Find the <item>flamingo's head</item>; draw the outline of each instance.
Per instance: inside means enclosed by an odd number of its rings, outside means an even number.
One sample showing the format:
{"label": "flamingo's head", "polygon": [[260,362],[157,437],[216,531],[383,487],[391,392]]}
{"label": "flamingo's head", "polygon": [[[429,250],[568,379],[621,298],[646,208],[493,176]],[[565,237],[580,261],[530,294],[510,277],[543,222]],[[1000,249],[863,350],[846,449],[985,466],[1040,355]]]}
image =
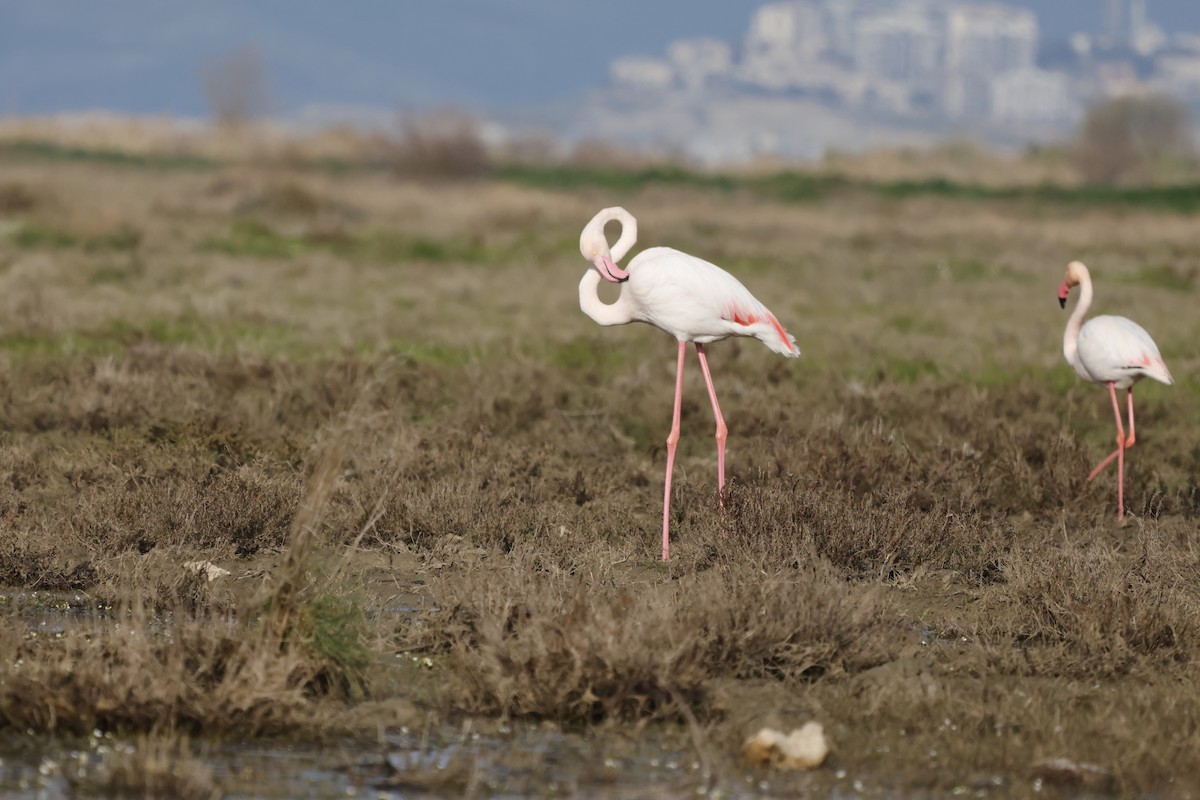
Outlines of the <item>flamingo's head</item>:
{"label": "flamingo's head", "polygon": [[583,230],[580,237],[580,251],[584,258],[592,263],[601,276],[610,282],[622,283],[628,280],[630,274],[616,264],[604,233],[604,223],[613,217],[606,217],[606,212],[614,210],[607,209],[595,217]]}
{"label": "flamingo's head", "polygon": [[1068,265],[1064,279],[1059,288],[1058,296],[1061,308],[1065,308],[1067,298],[1071,289],[1081,283],[1088,275],[1087,267],[1081,261],[1073,261]]}

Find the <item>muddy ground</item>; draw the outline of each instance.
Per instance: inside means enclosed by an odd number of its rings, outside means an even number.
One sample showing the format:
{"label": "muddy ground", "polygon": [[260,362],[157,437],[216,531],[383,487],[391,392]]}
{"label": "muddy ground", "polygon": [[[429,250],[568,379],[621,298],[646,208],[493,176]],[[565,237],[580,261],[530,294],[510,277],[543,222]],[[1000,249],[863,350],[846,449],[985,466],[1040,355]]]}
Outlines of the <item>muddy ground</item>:
{"label": "muddy ground", "polygon": [[[205,742],[253,737],[362,742],[396,731],[533,726],[633,749],[639,741],[673,741],[700,766],[653,796],[690,792],[1026,797],[1032,791],[1190,798],[1200,792],[1200,590],[1196,284],[1200,262],[1195,213],[1130,197],[950,192],[943,183],[901,192],[838,181],[790,200],[754,184],[634,180],[408,182],[380,170],[117,161],[18,149],[0,154],[0,579],[0,737],[113,734],[141,743],[141,759],[109,765],[96,792],[123,786],[202,797],[222,790],[200,767],[164,787],[164,769]],[[732,270],[795,335],[803,357],[785,361],[750,339],[712,344],[709,357],[729,429],[729,496],[718,514],[712,417],[697,363],[689,355],[672,519],[672,561],[657,560],[675,346],[648,325],[601,329],[578,310],[579,230],[599,208],[620,203],[639,218],[642,247],[667,243]],[[1115,471],[1084,481],[1115,441],[1111,405],[1103,389],[1080,382],[1063,360],[1056,288],[1072,258],[1088,262],[1097,286],[1096,311],[1137,318],[1155,337],[1177,383],[1137,385],[1137,445],[1128,453],[1125,523],[1117,524]],[[766,723],[786,729],[818,720],[833,749],[824,767],[808,775],[767,775],[738,763],[741,739]],[[432,771],[419,759],[392,784],[453,795],[490,792],[470,763]],[[604,794],[605,762],[556,787],[539,786],[527,751],[505,756],[528,771],[527,792]],[[68,621],[41,633],[28,620],[57,607]],[[230,572],[210,581],[186,563],[208,562]]]}

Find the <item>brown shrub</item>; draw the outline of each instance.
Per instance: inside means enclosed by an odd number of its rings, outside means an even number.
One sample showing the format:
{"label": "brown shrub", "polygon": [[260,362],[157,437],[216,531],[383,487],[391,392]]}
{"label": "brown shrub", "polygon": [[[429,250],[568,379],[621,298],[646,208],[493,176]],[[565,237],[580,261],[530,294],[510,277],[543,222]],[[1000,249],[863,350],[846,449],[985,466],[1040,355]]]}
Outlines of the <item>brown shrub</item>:
{"label": "brown shrub", "polygon": [[400,176],[432,179],[460,179],[482,177],[490,168],[488,152],[478,133],[478,125],[470,116],[462,112],[448,109],[423,115],[402,118],[399,135],[394,139],[379,141],[380,154],[385,163]]}
{"label": "brown shrub", "polygon": [[23,183],[10,182],[0,183],[0,214],[20,214],[34,210],[42,201],[40,194]]}
{"label": "brown shrub", "polygon": [[82,501],[80,509],[80,532],[87,540],[106,544],[119,550],[134,549],[144,553],[158,546],[198,548],[202,550],[231,547],[236,555],[246,556],[284,545],[302,495],[302,484],[295,476],[270,476],[260,463],[229,470],[215,470],[207,476],[155,477],[129,483],[119,492],[108,489]]}
{"label": "brown shrub", "polygon": [[163,724],[181,729],[249,733],[281,733],[305,716],[307,687],[317,671],[311,661],[300,652],[267,652],[235,625],[217,620],[188,620],[185,614],[175,621],[168,632],[153,633],[152,620],[134,607],[126,625],[115,626],[103,621],[66,628],[57,638],[6,636],[5,649],[20,666],[6,671],[0,684],[0,727],[47,732],[89,733],[93,730],[144,731]]}
{"label": "brown shrub", "polygon": [[1015,670],[1051,675],[1110,676],[1156,669],[1179,669],[1194,663],[1200,652],[1197,643],[1200,632],[1200,602],[1191,588],[1200,578],[1200,562],[1193,553],[1185,556],[1152,531],[1145,531],[1142,553],[1121,552],[1102,542],[1080,542],[1046,549],[1035,558],[1010,558],[1003,569],[1008,583],[1002,595],[1005,609],[997,614],[989,639],[1019,647],[1025,657],[1009,660]]}
{"label": "brown shrub", "polygon": [[589,585],[573,575],[518,570],[480,571],[446,587],[437,602],[443,610],[425,621],[438,632],[410,631],[410,643],[445,648],[452,655],[454,685],[448,698],[467,710],[584,721],[678,715],[680,701],[689,707],[703,706],[709,680],[722,677],[800,680],[857,669],[885,658],[892,648],[880,598],[848,591],[824,570],[816,568],[762,578],[723,568],[686,581],[629,589],[605,588],[608,580]]}
{"label": "brown shrub", "polygon": [[0,728],[54,732],[181,730],[244,735],[280,734],[314,721],[314,702],[326,697],[361,699],[366,690],[364,675],[367,657],[362,639],[363,617],[335,570],[326,570],[313,550],[314,529],[319,528],[339,458],[327,458],[307,483],[304,502],[289,528],[284,556],[259,595],[235,597],[228,588],[216,588],[186,569],[178,558],[113,560],[107,566],[125,579],[106,588],[117,598],[110,606],[99,602],[90,616],[50,636],[24,635],[20,625],[0,629],[0,644],[8,660],[0,674]]}
{"label": "brown shrub", "polygon": [[568,158],[569,162],[574,165],[587,168],[608,169],[639,169],[662,163],[664,159],[660,156],[629,148],[607,141],[585,138],[574,145]]}
{"label": "brown shrub", "polygon": [[[860,493],[837,486],[793,479],[790,486],[765,489],[735,489],[727,505],[731,545],[760,554],[754,558],[779,564],[803,564],[815,555],[828,560],[846,575],[861,578],[887,579],[919,569],[957,569],[977,582],[995,579],[997,562],[1008,550],[1013,535],[1004,521],[986,519],[972,509],[953,509],[916,488],[884,488],[872,493]],[[779,542],[794,542],[790,553],[779,553]]]}
{"label": "brown shrub", "polygon": [[270,90],[268,76],[262,55],[256,48],[250,45],[239,45],[206,62],[200,70],[201,87],[214,121],[223,126],[240,126],[262,116],[269,110]]}
{"label": "brown shrub", "polygon": [[1112,184],[1147,178],[1156,162],[1195,155],[1188,109],[1179,100],[1163,95],[1138,96],[1131,95],[1111,99],[1097,104],[1089,109],[1078,134],[1076,162],[1085,179],[1091,183]]}

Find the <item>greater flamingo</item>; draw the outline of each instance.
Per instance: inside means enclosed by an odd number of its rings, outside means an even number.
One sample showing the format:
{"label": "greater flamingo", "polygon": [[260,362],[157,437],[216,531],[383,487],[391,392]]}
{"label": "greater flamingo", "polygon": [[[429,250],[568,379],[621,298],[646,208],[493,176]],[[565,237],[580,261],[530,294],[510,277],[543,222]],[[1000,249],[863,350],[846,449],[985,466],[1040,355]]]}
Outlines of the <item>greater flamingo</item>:
{"label": "greater flamingo", "polygon": [[[772,350],[790,358],[801,355],[793,336],[784,329],[775,316],[729,273],[711,263],[670,248],[656,247],[645,250],[631,260],[626,271],[617,265],[637,241],[637,220],[622,207],[602,209],[582,230],[579,251],[592,265],[579,282],[580,309],[602,326],[621,325],[636,321],[650,323],[675,337],[678,343],[677,369],[672,424],[667,443],[662,536],[662,560],[669,560],[669,510],[674,457],[680,433],[681,400],[686,343],[694,343],[714,412],[718,453],[718,499],[723,498],[726,431],[703,345],[732,336],[756,337]],[[601,279],[624,284],[617,300],[609,305],[600,300],[597,290]],[[611,251],[603,228],[610,221],[620,222],[621,234]]]}
{"label": "greater flamingo", "polygon": [[[1174,381],[1153,339],[1140,325],[1124,317],[1114,316],[1097,316],[1083,323],[1083,318],[1090,306],[1093,296],[1092,282],[1087,267],[1079,261],[1073,261],[1068,266],[1058,293],[1060,306],[1065,308],[1069,292],[1075,286],[1081,286],[1079,300],[1066,325],[1063,340],[1063,353],[1080,377],[1094,383],[1107,385],[1111,396],[1117,429],[1117,449],[1097,465],[1086,479],[1091,482],[1115,457],[1118,464],[1118,522],[1124,517],[1123,487],[1125,450],[1135,444],[1135,435],[1132,386],[1146,376],[1169,385]],[[1125,436],[1117,389],[1127,389],[1128,422],[1129,434]]]}

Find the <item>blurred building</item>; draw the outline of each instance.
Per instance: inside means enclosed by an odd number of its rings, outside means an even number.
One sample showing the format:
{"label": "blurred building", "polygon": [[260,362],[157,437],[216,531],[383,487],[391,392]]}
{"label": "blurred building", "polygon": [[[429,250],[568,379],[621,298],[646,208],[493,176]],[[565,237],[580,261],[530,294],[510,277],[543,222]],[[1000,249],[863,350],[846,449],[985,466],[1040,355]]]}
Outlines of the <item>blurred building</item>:
{"label": "blurred building", "polygon": [[917,85],[932,85],[940,75],[944,46],[944,37],[937,20],[926,13],[924,8],[916,7],[862,20],[856,27],[854,41],[854,64],[858,71],[867,77]]}
{"label": "blurred building", "polygon": [[1038,41],[1038,25],[1036,16],[1030,11],[996,3],[956,7],[948,14],[946,34],[946,81],[944,89],[944,110],[954,118],[987,116],[992,107],[993,84],[997,77],[1013,71],[1028,70],[1035,66]]}
{"label": "blurred building", "polygon": [[830,46],[826,31],[824,10],[818,3],[805,0],[765,4],[752,16],[745,40],[745,58],[749,60],[764,55],[784,53],[800,62],[814,62],[819,60]]}
{"label": "blurred building", "polygon": [[[612,64],[613,86],[626,97],[610,96],[611,102],[643,102],[642,127],[650,132],[656,118],[674,130],[691,129],[685,141],[704,141],[705,154],[719,152],[722,138],[711,131],[717,119],[731,131],[739,122],[724,112],[734,106],[753,110],[760,118],[745,117],[739,152],[788,151],[789,108],[805,109],[799,119],[812,119],[814,107],[829,111],[827,128],[856,132],[872,125],[907,125],[922,131],[960,129],[965,122],[980,132],[995,131],[1009,140],[1027,130],[1062,134],[1078,122],[1087,103],[1106,96],[1151,90],[1165,91],[1200,106],[1200,36],[1175,31],[1170,38],[1147,18],[1147,0],[1103,0],[1105,31],[1099,36],[1078,33],[1056,46],[1040,47],[1039,21],[1035,12],[994,0],[780,0],[763,4],[749,19],[745,37],[735,45],[710,39],[681,40],[670,45],[665,58],[623,57]],[[768,137],[749,135],[770,128],[777,132]],[[842,128],[835,116],[855,122]]]}
{"label": "blurred building", "polygon": [[675,84],[675,71],[671,64],[665,60],[639,56],[626,56],[617,59],[610,65],[610,77],[617,86],[640,91],[665,91]]}
{"label": "blurred building", "polygon": [[1195,104],[1200,103],[1200,53],[1182,53],[1165,56],[1159,60],[1159,72],[1152,86],[1157,90],[1180,98],[1189,103]]}
{"label": "blurred building", "polygon": [[1107,0],[1105,11],[1105,31],[1100,43],[1106,50],[1133,52],[1143,56],[1149,56],[1166,48],[1168,44],[1168,38],[1161,28],[1150,21],[1147,15],[1147,0]]}
{"label": "blurred building", "polygon": [[1076,123],[1082,115],[1081,104],[1073,97],[1071,77],[1064,73],[1030,67],[1006,72],[992,81],[990,117],[996,122],[1006,124],[1033,123],[1047,125],[1068,125]]}
{"label": "blurred building", "polygon": [[691,39],[674,42],[668,47],[668,59],[680,84],[686,89],[694,91],[700,89],[711,79],[729,75],[733,64],[732,50],[728,44],[714,39]]}

